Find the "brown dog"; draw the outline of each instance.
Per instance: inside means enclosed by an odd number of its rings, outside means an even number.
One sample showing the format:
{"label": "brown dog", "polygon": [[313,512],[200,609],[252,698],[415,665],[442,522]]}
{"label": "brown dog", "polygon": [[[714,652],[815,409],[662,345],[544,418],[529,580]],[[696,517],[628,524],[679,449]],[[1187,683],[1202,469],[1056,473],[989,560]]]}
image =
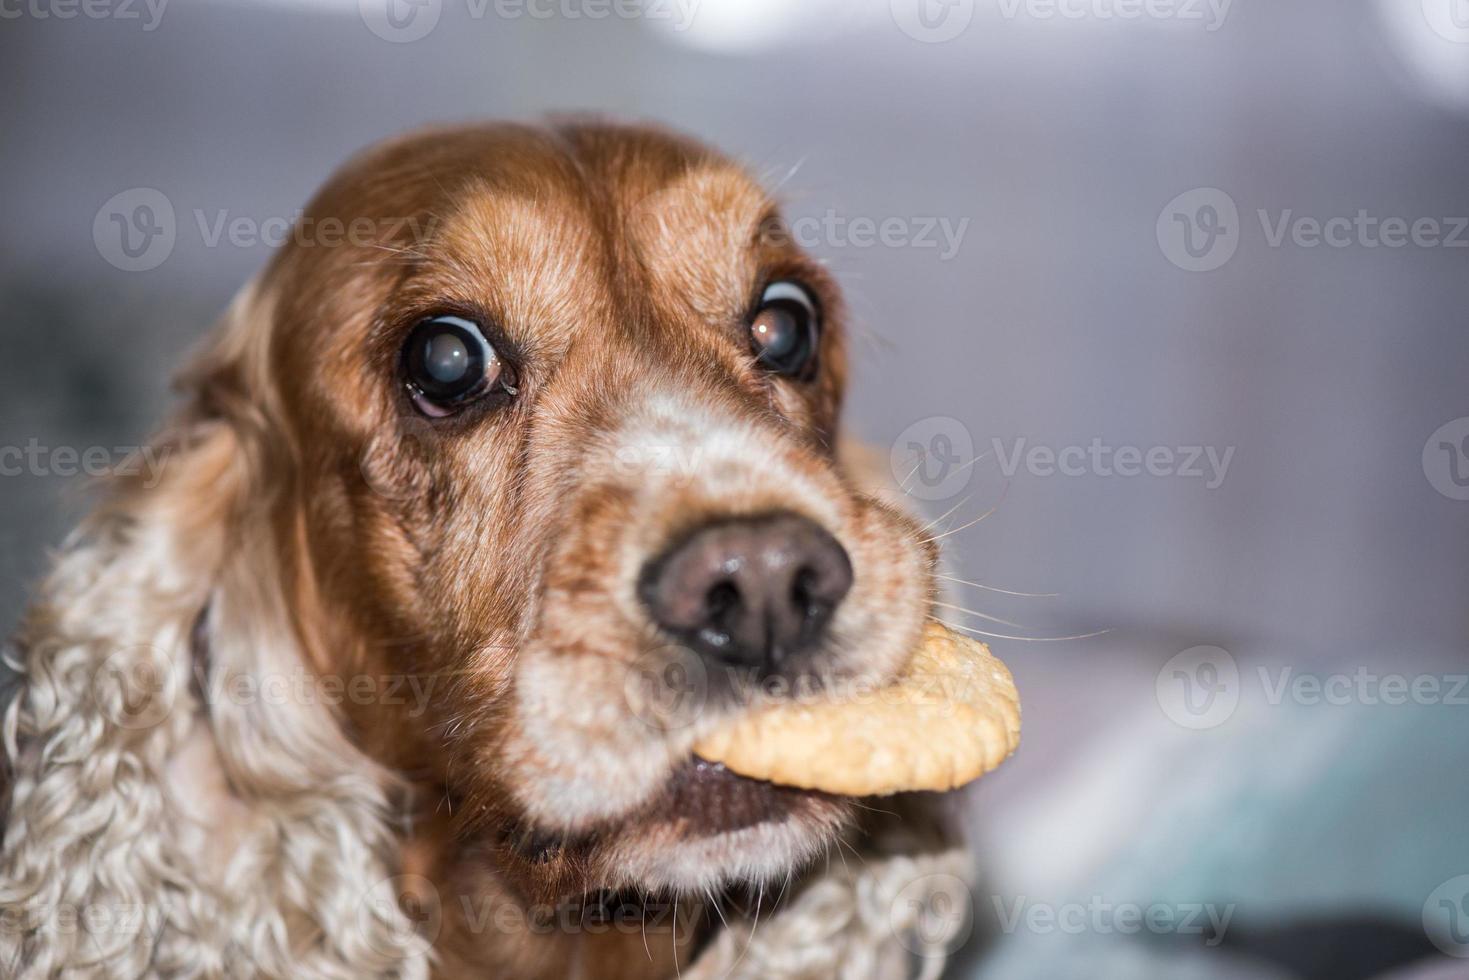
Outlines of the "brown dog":
{"label": "brown dog", "polygon": [[[669,975],[713,954],[725,929],[711,897],[753,914],[784,882],[820,874],[821,856],[856,825],[857,802],[748,780],[692,758],[693,742],[741,710],[749,684],[886,680],[900,668],[930,611],[934,546],[911,520],[859,490],[834,453],[845,369],[842,302],[830,277],[784,235],[775,204],[734,164],[691,142],[651,130],[578,123],[433,130],[391,142],[355,159],[323,188],[297,230],[185,378],[189,405],[165,438],[168,472],[160,487],[120,486],[67,550],[19,638],[24,676],[5,723],[12,773],[0,898],[22,924],[0,938],[21,976],[90,967],[118,975],[623,977]],[[55,928],[55,908],[140,905],[138,931]],[[845,961],[839,953],[787,973],[817,976]]]}

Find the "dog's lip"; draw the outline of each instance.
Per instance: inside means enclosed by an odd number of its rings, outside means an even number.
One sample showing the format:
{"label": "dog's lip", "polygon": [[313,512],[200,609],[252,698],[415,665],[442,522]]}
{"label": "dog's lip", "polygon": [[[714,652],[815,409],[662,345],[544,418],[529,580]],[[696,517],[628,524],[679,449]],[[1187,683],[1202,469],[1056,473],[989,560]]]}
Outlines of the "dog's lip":
{"label": "dog's lip", "polygon": [[739,775],[723,765],[694,755],[674,768],[658,792],[640,808],[639,817],[655,821],[684,821],[692,830],[706,834],[733,832],[765,823],[781,823],[791,818],[794,812],[816,801],[835,802],[844,798],[817,791],[784,786]]}
{"label": "dog's lip", "polygon": [[739,775],[721,764],[692,755],[674,768],[649,799],[611,822],[579,835],[565,836],[525,826],[508,838],[515,852],[537,864],[565,850],[582,850],[634,827],[646,831],[659,825],[675,827],[680,836],[703,837],[735,832],[763,824],[783,824],[804,809],[829,807],[851,798],[786,786]]}

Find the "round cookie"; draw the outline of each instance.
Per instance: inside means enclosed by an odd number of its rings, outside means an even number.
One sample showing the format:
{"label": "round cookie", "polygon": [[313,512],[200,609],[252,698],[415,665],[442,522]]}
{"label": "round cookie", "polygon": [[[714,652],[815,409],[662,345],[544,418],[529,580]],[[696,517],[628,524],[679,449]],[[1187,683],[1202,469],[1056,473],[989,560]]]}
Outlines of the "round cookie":
{"label": "round cookie", "polygon": [[934,621],[926,625],[922,643],[901,675],[891,684],[848,702],[788,703],[774,704],[714,733],[694,746],[695,755],[748,777],[796,787],[852,796],[884,795],[908,791],[942,791],[958,788],[1001,764],[1019,743],[1020,713],[1018,694],[1008,669],[981,643],[956,634]]}

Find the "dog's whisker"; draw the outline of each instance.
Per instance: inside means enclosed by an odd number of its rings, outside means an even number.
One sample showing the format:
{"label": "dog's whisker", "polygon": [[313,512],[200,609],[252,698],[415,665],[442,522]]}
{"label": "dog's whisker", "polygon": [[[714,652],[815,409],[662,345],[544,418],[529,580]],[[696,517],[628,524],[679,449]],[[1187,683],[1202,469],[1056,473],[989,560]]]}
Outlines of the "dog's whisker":
{"label": "dog's whisker", "polygon": [[[970,459],[951,470],[948,475],[951,476],[956,473],[960,473],[976,464],[978,462],[991,455],[991,451],[986,451],[970,458]],[[912,472],[900,488],[906,494],[912,493],[906,489],[907,479],[911,479]],[[918,466],[921,466],[927,460],[923,457],[920,457]],[[917,469],[916,466],[914,472],[916,473]]]}
{"label": "dog's whisker", "polygon": [[1061,642],[1088,639],[1108,634],[1113,630],[1105,629],[1083,634],[1057,637],[1029,637],[1005,635],[985,631],[943,620],[939,620],[944,626],[957,631],[987,638],[1028,642]]}
{"label": "dog's whisker", "polygon": [[851,873],[851,869],[847,862],[842,849],[844,843],[839,835],[833,839],[837,855],[842,864],[844,870],[849,876]]}
{"label": "dog's whisker", "polygon": [[907,495],[908,481],[912,479],[918,472],[926,459],[921,455],[910,471],[899,484],[899,491]]}
{"label": "dog's whisker", "polygon": [[849,850],[858,861],[864,870],[869,870],[870,866],[865,857],[851,844],[847,842],[843,842],[838,837],[838,842],[842,844]]}
{"label": "dog's whisker", "polygon": [[890,339],[884,336],[866,323],[856,321],[849,327],[849,332],[854,340],[860,340],[872,355],[880,357],[891,353],[897,349],[897,345]]}
{"label": "dog's whisker", "polygon": [[799,172],[806,164],[808,157],[803,156],[787,169],[786,173],[776,181],[771,188],[772,195],[782,191],[785,187]]}
{"label": "dog's whisker", "polygon": [[948,510],[941,515],[931,520],[920,529],[920,533],[925,533],[939,524],[952,515],[966,504],[973,498],[974,494],[969,494]]}
{"label": "dog's whisker", "polygon": [[992,615],[986,614],[957,605],[940,601],[934,601],[933,605],[966,614],[987,621],[1019,629],[1030,628],[1023,624],[1003,619]]}
{"label": "dog's whisker", "polygon": [[[653,958],[649,945],[647,933],[647,915],[645,911],[640,923],[643,947],[648,960],[651,962]],[[640,897],[645,910],[649,902],[650,896],[643,892]]]}
{"label": "dog's whisker", "polygon": [[926,541],[931,542],[937,542],[975,526],[994,514],[998,508],[996,504],[976,518],[957,527],[946,530],[938,534],[927,536]]}
{"label": "dog's whisker", "polygon": [[1052,598],[1059,597],[1061,593],[1030,593],[1003,589],[944,574],[936,574],[935,578],[985,591],[1014,597],[1031,598]]}
{"label": "dog's whisker", "polygon": [[936,542],[972,527],[983,521],[994,514],[1004,502],[1009,489],[1010,484],[1008,480],[999,501],[985,512],[975,519],[957,527],[926,538],[931,542]]}
{"label": "dog's whisker", "polygon": [[397,255],[407,255],[419,259],[426,259],[430,257],[419,250],[410,248],[397,247],[381,243],[368,243],[368,247],[376,249]]}
{"label": "dog's whisker", "polygon": [[855,799],[849,801],[850,805],[856,808],[872,813],[896,818],[899,815],[893,811],[885,810],[880,808],[865,804]]}
{"label": "dog's whisker", "polygon": [[761,907],[763,903],[764,884],[762,880],[758,886],[755,904],[752,927],[744,948],[733,966],[737,966],[753,943],[760,923]]}
{"label": "dog's whisker", "polygon": [[708,904],[713,907],[714,911],[719,918],[723,926],[727,929],[729,925],[720,907],[712,888],[705,887],[705,891]]}

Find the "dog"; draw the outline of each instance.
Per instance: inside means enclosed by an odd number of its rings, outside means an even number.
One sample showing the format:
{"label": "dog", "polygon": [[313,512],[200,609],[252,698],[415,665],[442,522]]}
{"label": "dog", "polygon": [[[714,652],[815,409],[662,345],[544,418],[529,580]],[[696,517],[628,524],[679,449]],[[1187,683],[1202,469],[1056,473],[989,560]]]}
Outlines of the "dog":
{"label": "dog", "polygon": [[7,924],[0,939],[6,976],[389,977],[936,976],[949,935],[915,920],[933,887],[966,867],[946,818],[923,797],[878,805],[749,780],[692,756],[697,738],[749,709],[751,684],[885,683],[900,669],[932,610],[936,548],[921,526],[857,476],[839,448],[839,413],[846,376],[844,306],[831,275],[792,241],[771,198],[740,166],[691,140],[651,128],[569,119],[427,130],[377,145],[340,169],[181,376],[182,407],[155,442],[165,467],[157,486],[119,477],[64,548],[17,634],[3,728],[7,786],[0,888]]}

